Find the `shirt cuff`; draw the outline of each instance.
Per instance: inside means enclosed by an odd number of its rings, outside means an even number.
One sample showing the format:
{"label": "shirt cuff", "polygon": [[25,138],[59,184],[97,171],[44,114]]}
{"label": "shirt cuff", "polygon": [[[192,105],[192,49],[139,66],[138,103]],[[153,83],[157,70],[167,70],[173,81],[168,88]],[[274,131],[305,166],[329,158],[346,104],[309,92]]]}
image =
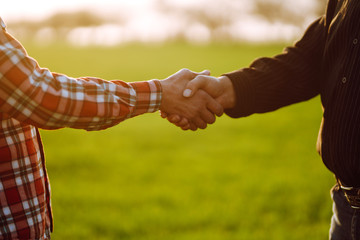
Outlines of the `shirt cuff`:
{"label": "shirt cuff", "polygon": [[230,109],[225,109],[225,114],[233,118],[237,118],[244,117],[248,116],[254,113],[252,108],[253,102],[253,98],[255,97],[255,93],[250,80],[243,74],[243,70],[240,70],[229,73],[222,75],[228,77],[231,81],[233,85],[235,93],[236,99],[235,106]]}
{"label": "shirt cuff", "polygon": [[161,84],[159,80],[151,80],[147,81],[139,82],[128,83],[132,86],[136,93],[136,102],[135,111],[133,115],[137,115],[145,113],[150,113],[155,112],[159,110],[161,104],[162,94],[162,89]]}

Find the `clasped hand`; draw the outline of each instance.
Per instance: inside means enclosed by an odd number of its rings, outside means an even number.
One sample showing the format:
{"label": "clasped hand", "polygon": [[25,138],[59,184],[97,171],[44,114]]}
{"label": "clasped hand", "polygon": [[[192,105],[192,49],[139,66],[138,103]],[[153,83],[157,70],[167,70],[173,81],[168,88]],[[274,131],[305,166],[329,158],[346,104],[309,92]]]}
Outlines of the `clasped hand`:
{"label": "clasped hand", "polygon": [[200,73],[196,73],[187,69],[183,69],[164,80],[160,81],[162,86],[163,95],[160,109],[162,117],[167,119],[172,123],[184,130],[192,129],[190,130],[205,129],[207,125],[215,122],[217,116],[222,116],[224,109],[233,107],[235,99],[231,81],[226,77],[214,78],[216,77],[209,76],[209,71],[204,71]]}

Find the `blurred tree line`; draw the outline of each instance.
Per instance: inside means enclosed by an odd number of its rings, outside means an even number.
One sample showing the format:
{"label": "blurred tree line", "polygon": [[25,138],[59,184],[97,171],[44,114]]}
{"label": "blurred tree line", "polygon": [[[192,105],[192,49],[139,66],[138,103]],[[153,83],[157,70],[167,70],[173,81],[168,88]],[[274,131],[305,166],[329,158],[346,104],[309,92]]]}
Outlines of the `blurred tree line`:
{"label": "blurred tree line", "polygon": [[[210,40],[217,41],[230,40],[232,37],[227,27],[240,20],[242,15],[252,15],[270,23],[281,23],[301,28],[304,28],[307,23],[309,18],[313,19],[317,16],[321,15],[325,12],[326,0],[310,0],[312,7],[305,12],[293,6],[299,0],[222,0],[208,2],[204,1],[195,2],[191,5],[177,6],[169,0],[156,0],[155,8],[160,14],[177,16],[184,22],[186,27],[192,24],[199,24],[207,28],[210,34]],[[10,28],[23,38],[29,38],[45,31],[50,31],[55,39],[60,40],[66,40],[66,36],[72,29],[80,27],[95,27],[110,23],[122,25],[129,21],[129,15],[119,10],[118,18],[111,18],[107,16],[97,14],[92,11],[63,12],[57,13],[41,21],[24,21],[12,22],[8,24]],[[176,39],[183,39],[184,35],[180,30]]]}
{"label": "blurred tree line", "polygon": [[159,10],[165,13],[179,15],[183,19],[189,23],[200,23],[210,30],[212,40],[227,40],[231,39],[231,34],[226,27],[241,19],[241,15],[252,15],[271,23],[280,23],[297,27],[303,29],[308,23],[309,19],[313,21],[315,17],[323,15],[325,12],[327,0],[311,0],[307,1],[312,6],[305,12],[300,10],[296,7],[294,7],[294,3],[299,2],[298,0],[224,0],[214,1],[210,4],[207,4],[206,1],[198,1],[198,4],[194,4],[186,7],[178,8],[171,4],[171,1],[165,0],[157,0],[157,5]]}
{"label": "blurred tree line", "polygon": [[43,20],[37,21],[28,21],[22,20],[8,23],[8,27],[15,31],[19,35],[23,38],[27,38],[32,37],[41,30],[47,29],[52,31],[56,38],[60,38],[62,40],[70,30],[79,27],[86,27],[99,26],[104,24],[109,21],[89,11],[78,11],[76,12],[60,12],[53,15]]}
{"label": "blurred tree line", "polygon": [[284,22],[295,25],[299,25],[304,24],[305,19],[310,16],[315,15],[320,16],[324,14],[326,6],[327,0],[313,0],[314,6],[311,13],[305,13],[300,11],[292,6],[292,1],[288,1],[276,0],[254,0],[255,5],[255,9],[254,13],[259,15],[271,22],[277,21]]}

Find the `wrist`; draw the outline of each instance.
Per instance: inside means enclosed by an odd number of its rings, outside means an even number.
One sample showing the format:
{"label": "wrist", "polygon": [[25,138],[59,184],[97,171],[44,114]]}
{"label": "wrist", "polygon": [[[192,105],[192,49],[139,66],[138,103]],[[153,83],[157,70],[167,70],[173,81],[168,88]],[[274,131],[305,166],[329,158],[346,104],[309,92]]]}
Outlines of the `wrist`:
{"label": "wrist", "polygon": [[166,80],[161,80],[159,81],[161,86],[162,91],[162,95],[160,107],[160,110],[168,113],[172,110],[174,106],[174,102],[176,101],[176,96],[179,95],[180,97],[180,89],[177,83],[173,81],[168,80],[170,79],[164,79]]}
{"label": "wrist", "polygon": [[224,109],[229,109],[235,107],[236,101],[236,97],[232,82],[231,81],[227,76],[223,76],[219,77],[219,79],[221,86],[223,86],[223,93],[221,97],[221,103]]}
{"label": "wrist", "polygon": [[169,89],[167,88],[169,87],[166,81],[167,80],[159,80],[161,88],[162,93],[162,97],[160,105],[160,109],[161,111],[165,111],[165,109],[164,109],[166,104],[165,104]]}

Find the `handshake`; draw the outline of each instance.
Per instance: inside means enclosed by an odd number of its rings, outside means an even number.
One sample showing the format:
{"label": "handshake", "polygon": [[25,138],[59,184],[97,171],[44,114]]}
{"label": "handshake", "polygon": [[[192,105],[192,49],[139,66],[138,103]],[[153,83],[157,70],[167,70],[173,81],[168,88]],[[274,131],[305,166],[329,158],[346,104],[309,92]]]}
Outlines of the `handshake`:
{"label": "handshake", "polygon": [[185,130],[190,130],[205,129],[207,125],[215,122],[216,116],[222,116],[224,109],[233,108],[235,105],[235,94],[232,83],[228,77],[222,76],[218,78],[210,76],[210,72],[206,70],[202,72],[198,73],[193,72],[187,69],[183,69],[164,80],[160,81],[162,88],[162,100],[160,109],[162,118],[168,118],[168,121]]}

